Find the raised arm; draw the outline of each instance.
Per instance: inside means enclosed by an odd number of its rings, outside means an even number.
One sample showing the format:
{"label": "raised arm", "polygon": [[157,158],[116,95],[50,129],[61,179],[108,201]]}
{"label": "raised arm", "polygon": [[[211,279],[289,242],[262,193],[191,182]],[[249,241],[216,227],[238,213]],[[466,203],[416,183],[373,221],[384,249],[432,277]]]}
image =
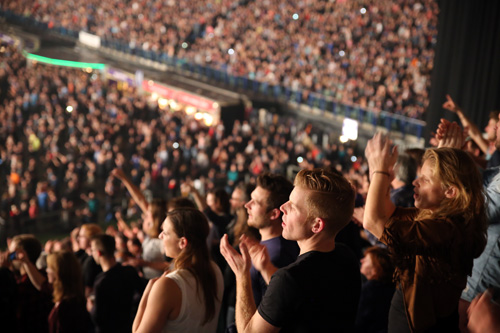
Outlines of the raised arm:
{"label": "raised arm", "polygon": [[149,204],[143,194],[138,187],[133,184],[131,180],[127,177],[122,169],[116,168],[110,173],[115,177],[119,179],[125,186],[135,202],[139,206],[143,213],[148,212]]}
{"label": "raised arm", "polygon": [[390,199],[390,186],[393,176],[393,169],[398,156],[397,147],[392,148],[392,141],[385,135],[377,132],[372,139],[368,141],[365,153],[369,166],[371,183],[368,191],[363,220],[363,227],[378,238],[381,237],[387,222],[395,210],[395,206]]}
{"label": "raised arm", "polygon": [[22,265],[34,287],[41,292],[43,284],[48,280],[36,267],[29,259],[25,251],[21,249],[17,249],[17,259],[21,261]]}
{"label": "raised arm", "polygon": [[446,95],[447,100],[443,104],[443,108],[444,108],[457,114],[461,122],[463,127],[468,129],[468,134],[485,154],[488,152],[489,145],[487,140],[483,137],[481,132],[477,126],[464,114],[462,110],[453,100],[450,95]]}
{"label": "raised arm", "polygon": [[203,211],[207,208],[207,204],[206,200],[198,191],[194,186],[191,181],[187,181],[182,184],[181,185],[181,192],[185,192],[190,194],[192,195],[199,210]]}

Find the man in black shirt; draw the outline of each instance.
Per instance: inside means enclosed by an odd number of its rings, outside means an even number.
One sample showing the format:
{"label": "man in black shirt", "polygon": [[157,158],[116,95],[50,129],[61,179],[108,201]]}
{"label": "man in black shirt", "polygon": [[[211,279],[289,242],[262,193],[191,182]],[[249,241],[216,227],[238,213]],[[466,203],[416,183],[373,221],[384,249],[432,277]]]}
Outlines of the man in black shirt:
{"label": "man in black shirt", "polygon": [[94,259],[102,268],[103,272],[96,277],[94,288],[94,294],[89,297],[87,304],[87,308],[90,313],[96,332],[130,332],[132,329],[132,323],[135,316],[136,307],[142,295],[144,284],[133,267],[129,266],[123,266],[117,262],[114,256],[115,248],[115,241],[112,236],[101,234],[93,238],[91,242],[92,255]]}
{"label": "man in black shirt", "polygon": [[316,169],[311,171],[303,170],[295,178],[295,187],[290,195],[289,201],[280,207],[283,214],[283,238],[290,240],[296,240],[300,248],[300,255],[296,261],[288,266],[277,270],[272,277],[267,290],[257,311],[253,300],[250,279],[250,268],[252,261],[255,267],[269,267],[269,256],[265,249],[249,252],[249,245],[243,241],[240,246],[243,255],[238,254],[228,243],[225,235],[221,242],[221,252],[236,275],[237,283],[236,322],[238,332],[275,332],[279,331],[302,332],[310,331],[321,332],[347,332],[353,330],[361,285],[359,267],[356,257],[347,247],[335,243],[335,236],[351,220],[354,204],[354,190],[346,179],[339,174],[323,169]]}

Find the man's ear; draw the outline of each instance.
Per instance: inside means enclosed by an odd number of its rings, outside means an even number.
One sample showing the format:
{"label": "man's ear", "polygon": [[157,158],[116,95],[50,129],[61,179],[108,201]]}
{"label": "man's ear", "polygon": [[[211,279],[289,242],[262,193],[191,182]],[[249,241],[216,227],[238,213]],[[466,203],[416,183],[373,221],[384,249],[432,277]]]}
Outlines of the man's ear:
{"label": "man's ear", "polygon": [[313,233],[317,234],[318,233],[322,231],[325,227],[325,221],[321,218],[318,217],[313,220],[313,221],[311,229]]}
{"label": "man's ear", "polygon": [[185,237],[181,237],[179,241],[179,247],[181,250],[185,248],[187,246],[188,242],[186,238]]}
{"label": "man's ear", "polygon": [[456,187],[454,186],[449,186],[445,193],[446,198],[450,199],[456,197],[456,196],[458,193],[458,191]]}
{"label": "man's ear", "polygon": [[273,220],[279,219],[281,215],[281,210],[280,212],[279,208],[275,208],[273,209],[269,212],[270,216],[270,219]]}

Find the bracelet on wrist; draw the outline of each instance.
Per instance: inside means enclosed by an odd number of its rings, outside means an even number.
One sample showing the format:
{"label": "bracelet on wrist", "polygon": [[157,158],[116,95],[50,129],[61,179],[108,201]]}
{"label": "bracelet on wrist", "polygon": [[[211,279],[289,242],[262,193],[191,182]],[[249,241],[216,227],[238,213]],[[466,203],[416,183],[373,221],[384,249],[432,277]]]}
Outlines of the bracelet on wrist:
{"label": "bracelet on wrist", "polygon": [[372,177],[374,174],[378,174],[376,173],[380,174],[387,175],[385,176],[390,177],[390,173],[385,171],[373,171],[372,173]]}

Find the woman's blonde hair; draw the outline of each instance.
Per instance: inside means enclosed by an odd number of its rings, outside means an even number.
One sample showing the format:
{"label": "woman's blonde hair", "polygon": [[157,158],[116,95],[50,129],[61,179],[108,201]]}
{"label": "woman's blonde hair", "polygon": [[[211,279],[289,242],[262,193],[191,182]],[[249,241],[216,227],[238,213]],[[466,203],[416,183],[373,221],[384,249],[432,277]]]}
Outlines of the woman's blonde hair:
{"label": "woman's blonde hair", "polygon": [[54,272],[55,279],[53,283],[53,299],[55,303],[60,302],[61,300],[74,297],[83,302],[85,298],[84,291],[81,266],[76,256],[72,252],[66,251],[59,251],[48,255],[47,260],[47,267],[53,270]]}
{"label": "woman's blonde hair", "polygon": [[452,186],[456,189],[457,193],[454,197],[450,198],[445,197],[438,209],[433,211],[425,210],[421,210],[417,219],[424,219],[449,218],[453,217],[464,222],[466,230],[470,234],[475,257],[479,256],[486,243],[486,232],[487,225],[486,221],[485,200],[482,179],[474,161],[467,153],[459,149],[449,148],[433,148],[426,151],[423,157],[422,163],[429,162],[435,176],[442,184],[444,191]]}

